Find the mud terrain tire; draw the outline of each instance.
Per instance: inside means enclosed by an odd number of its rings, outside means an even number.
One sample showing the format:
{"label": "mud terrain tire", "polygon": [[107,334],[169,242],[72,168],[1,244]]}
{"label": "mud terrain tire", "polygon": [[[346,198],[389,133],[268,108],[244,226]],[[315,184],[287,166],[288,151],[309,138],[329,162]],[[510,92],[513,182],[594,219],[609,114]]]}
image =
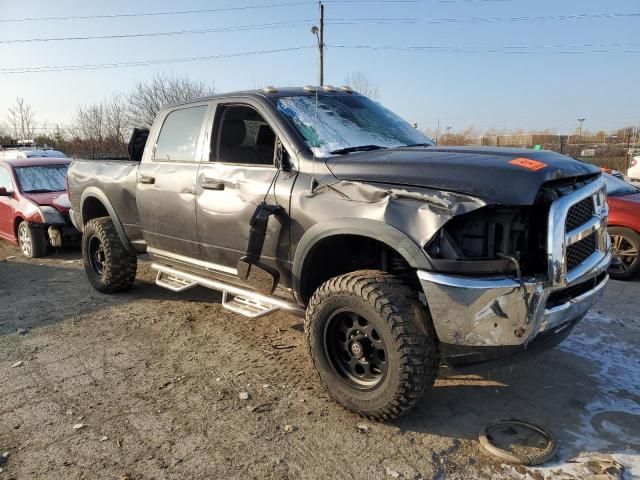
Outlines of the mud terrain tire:
{"label": "mud terrain tire", "polygon": [[396,277],[380,271],[363,270],[332,278],[318,288],[309,302],[305,322],[305,334],[308,351],[321,381],[333,398],[347,409],[373,420],[391,420],[406,412],[422,399],[433,384],[438,371],[439,357],[436,338],[427,309],[418,300],[416,293]]}
{"label": "mud terrain tire", "polygon": [[136,276],[137,264],[136,256],[128,252],[122,243],[112,222],[109,217],[91,219],[85,226],[82,241],[82,252],[84,267],[89,280],[93,287],[101,293],[114,293],[129,289],[132,285]]}

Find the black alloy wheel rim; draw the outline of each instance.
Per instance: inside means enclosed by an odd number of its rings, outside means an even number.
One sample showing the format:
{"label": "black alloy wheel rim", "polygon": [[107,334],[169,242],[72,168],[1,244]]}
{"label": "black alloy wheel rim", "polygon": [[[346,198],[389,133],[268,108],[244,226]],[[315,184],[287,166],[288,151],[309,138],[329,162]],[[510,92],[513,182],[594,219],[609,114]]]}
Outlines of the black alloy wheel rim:
{"label": "black alloy wheel rim", "polygon": [[333,313],[329,319],[325,331],[324,340],[326,354],[331,365],[338,375],[351,386],[360,390],[369,390],[378,386],[385,378],[388,368],[388,358],[386,345],[377,329],[367,319],[356,313],[342,308]]}
{"label": "black alloy wheel rim", "polygon": [[105,262],[106,258],[103,246],[101,241],[97,236],[92,236],[89,241],[89,261],[92,269],[98,276],[102,276],[104,272],[105,268]]}
{"label": "black alloy wheel rim", "polygon": [[626,238],[622,235],[611,235],[612,245],[612,254],[615,259],[618,260],[614,265],[614,271],[622,273],[628,271],[631,266],[636,260],[638,256],[638,249]]}

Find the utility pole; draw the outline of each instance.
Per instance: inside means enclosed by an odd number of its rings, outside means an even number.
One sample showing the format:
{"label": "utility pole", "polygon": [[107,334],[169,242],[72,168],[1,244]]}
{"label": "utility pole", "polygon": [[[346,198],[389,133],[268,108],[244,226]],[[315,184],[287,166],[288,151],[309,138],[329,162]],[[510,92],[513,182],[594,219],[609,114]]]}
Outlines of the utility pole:
{"label": "utility pole", "polygon": [[319,73],[320,86],[324,86],[324,4],[320,0],[320,47],[319,45],[320,51],[319,50],[320,59],[320,75]]}
{"label": "utility pole", "polygon": [[587,119],[583,118],[578,118],[579,126],[579,140],[581,143],[582,139],[582,126],[584,122]]}
{"label": "utility pole", "polygon": [[319,85],[322,86],[324,85],[324,23],[324,4],[319,0],[320,14],[320,28],[314,25],[311,30],[311,34],[315,34],[318,42],[319,64]]}

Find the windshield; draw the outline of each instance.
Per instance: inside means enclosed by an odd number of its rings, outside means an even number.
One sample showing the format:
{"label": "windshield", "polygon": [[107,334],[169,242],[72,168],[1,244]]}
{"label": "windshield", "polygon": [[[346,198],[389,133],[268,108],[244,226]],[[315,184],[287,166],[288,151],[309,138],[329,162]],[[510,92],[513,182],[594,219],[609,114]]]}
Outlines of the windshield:
{"label": "windshield", "polygon": [[629,194],[638,193],[640,190],[636,187],[610,174],[604,173],[603,175],[605,179],[606,183],[607,196],[617,196]]}
{"label": "windshield", "polygon": [[16,174],[21,191],[25,193],[50,192],[66,191],[66,176],[68,165],[63,164],[61,165],[31,166],[23,167],[15,167]]}
{"label": "windshield", "polygon": [[333,152],[360,146],[376,146],[384,148],[420,144],[432,145],[434,143],[398,116],[365,96],[355,94],[351,95],[291,96],[278,98],[277,109],[290,120],[315,155],[319,157],[327,157]]}

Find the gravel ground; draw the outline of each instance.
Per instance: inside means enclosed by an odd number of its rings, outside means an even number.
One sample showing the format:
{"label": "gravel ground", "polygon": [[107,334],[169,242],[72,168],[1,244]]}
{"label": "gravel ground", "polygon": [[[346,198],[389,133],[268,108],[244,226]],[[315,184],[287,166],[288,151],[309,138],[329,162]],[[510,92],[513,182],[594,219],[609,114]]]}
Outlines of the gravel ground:
{"label": "gravel ground", "polygon": [[[334,404],[319,384],[304,350],[301,319],[281,313],[253,320],[235,315],[219,307],[219,294],[199,288],[180,295],[158,288],[147,263],[141,261],[136,286],[129,292],[113,296],[100,295],[87,284],[78,251],[70,250],[39,260],[23,260],[16,248],[2,243],[0,251],[0,479],[88,479],[307,478],[312,479],[587,478],[597,458],[614,459],[625,466],[625,478],[640,477],[640,319],[640,282],[611,282],[601,303],[559,347],[527,362],[475,376],[442,376],[423,404],[393,424],[378,424],[363,420]],[[514,468],[484,454],[476,438],[481,427],[495,419],[512,417],[529,420],[549,430],[559,444],[558,455],[543,468]]]}

